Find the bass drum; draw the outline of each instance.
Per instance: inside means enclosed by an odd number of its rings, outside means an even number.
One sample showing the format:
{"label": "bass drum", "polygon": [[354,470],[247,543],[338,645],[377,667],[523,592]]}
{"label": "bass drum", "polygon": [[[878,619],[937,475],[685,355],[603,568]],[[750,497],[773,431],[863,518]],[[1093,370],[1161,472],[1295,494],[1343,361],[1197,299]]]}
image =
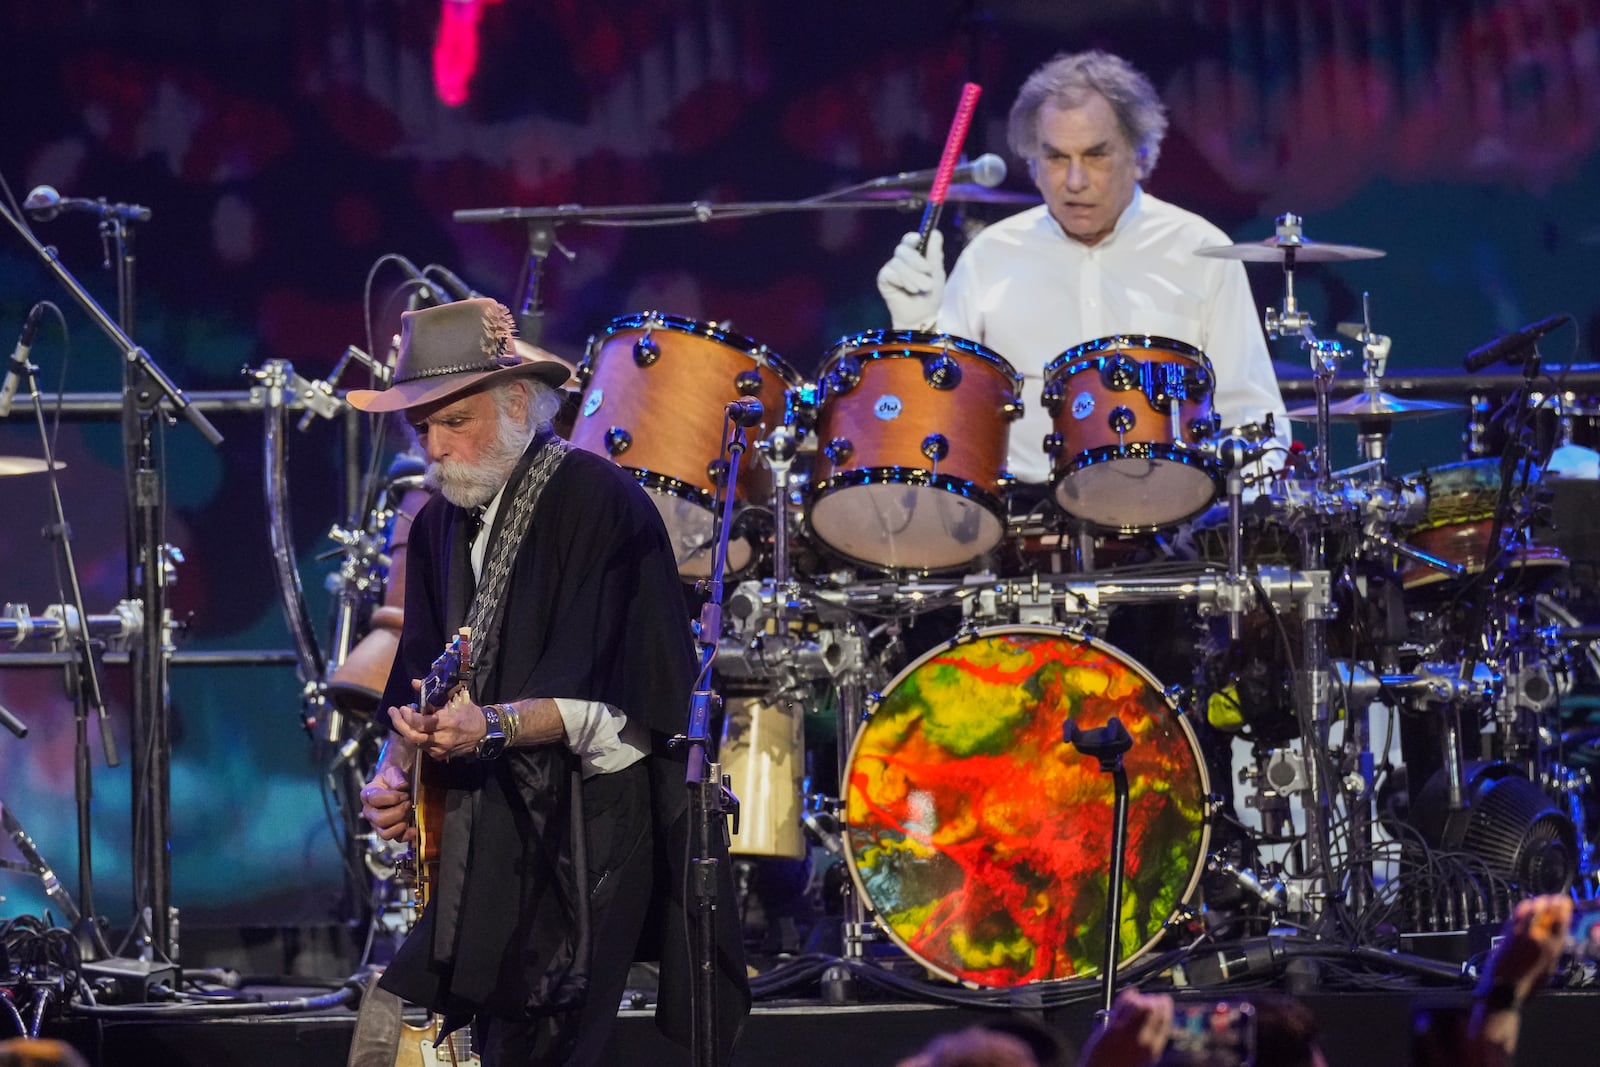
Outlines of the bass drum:
{"label": "bass drum", "polygon": [[975,631],[921,657],[894,679],[852,744],[844,793],[850,875],[889,937],[928,969],[949,980],[993,987],[1092,975],[1101,967],[1114,794],[1110,775],[1061,740],[1064,719],[1094,729],[1116,714],[1135,740],[1124,761],[1130,788],[1120,959],[1133,960],[1153,946],[1165,924],[1196,891],[1209,842],[1206,808],[1210,784],[1194,733],[1150,672],[1107,643],[1048,626],[1008,626]]}

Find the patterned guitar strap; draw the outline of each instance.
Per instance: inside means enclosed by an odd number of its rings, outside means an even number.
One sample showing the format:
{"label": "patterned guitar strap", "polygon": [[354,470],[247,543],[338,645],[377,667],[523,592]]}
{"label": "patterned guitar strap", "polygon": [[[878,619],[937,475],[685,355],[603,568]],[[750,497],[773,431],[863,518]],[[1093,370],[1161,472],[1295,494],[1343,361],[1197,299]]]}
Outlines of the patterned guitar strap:
{"label": "patterned guitar strap", "polygon": [[504,608],[504,594],[516,555],[528,530],[538,501],[549,480],[573,446],[548,431],[534,446],[538,451],[526,470],[510,502],[510,511],[500,526],[500,535],[491,545],[467,615],[467,625],[471,628],[473,651],[473,679],[485,677],[498,652],[498,632]]}

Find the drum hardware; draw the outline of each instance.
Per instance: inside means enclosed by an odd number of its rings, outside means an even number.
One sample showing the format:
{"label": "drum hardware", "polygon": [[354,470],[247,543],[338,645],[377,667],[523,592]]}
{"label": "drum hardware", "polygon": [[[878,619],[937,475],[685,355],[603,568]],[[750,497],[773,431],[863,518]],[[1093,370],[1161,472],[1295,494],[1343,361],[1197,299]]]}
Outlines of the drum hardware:
{"label": "drum hardware", "polygon": [[1263,877],[1248,867],[1236,865],[1218,853],[1214,852],[1208,856],[1206,868],[1208,872],[1223,875],[1262,904],[1271,915],[1285,910],[1289,904],[1289,891],[1283,880],[1273,874],[1270,882],[1264,881]]}

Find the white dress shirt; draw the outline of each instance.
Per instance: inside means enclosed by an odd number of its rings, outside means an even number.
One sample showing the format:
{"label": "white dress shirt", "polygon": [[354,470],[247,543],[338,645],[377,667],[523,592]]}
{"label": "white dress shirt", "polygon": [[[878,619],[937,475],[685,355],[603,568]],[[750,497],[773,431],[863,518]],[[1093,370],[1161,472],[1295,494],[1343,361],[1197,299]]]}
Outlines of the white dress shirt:
{"label": "white dress shirt", "polygon": [[1008,469],[1020,482],[1048,483],[1051,463],[1042,446],[1053,422],[1040,401],[1045,367],[1064,352],[1092,340],[1120,334],[1148,334],[1185,342],[1207,353],[1217,378],[1211,404],[1225,427],[1245,425],[1272,412],[1281,444],[1287,444],[1287,416],[1242,262],[1195,256],[1195,248],[1231,243],[1225,232],[1198,216],[1136,189],[1110,235],[1092,247],[1069,238],[1042,204],[985,228],[963,251],[949,277],[936,323],[937,330],[982,343],[1007,361],[1023,378],[1024,415],[1010,425]]}
{"label": "white dress shirt", "polygon": [[[649,745],[648,728],[640,721],[630,720],[624,711],[602,702],[562,697],[554,697],[561,717],[567,746],[579,757],[583,778],[619,771],[644,758]],[[504,492],[503,487],[485,508],[481,516],[481,525],[471,544],[471,564],[475,578],[481,579],[488,538],[485,533],[492,529]]]}

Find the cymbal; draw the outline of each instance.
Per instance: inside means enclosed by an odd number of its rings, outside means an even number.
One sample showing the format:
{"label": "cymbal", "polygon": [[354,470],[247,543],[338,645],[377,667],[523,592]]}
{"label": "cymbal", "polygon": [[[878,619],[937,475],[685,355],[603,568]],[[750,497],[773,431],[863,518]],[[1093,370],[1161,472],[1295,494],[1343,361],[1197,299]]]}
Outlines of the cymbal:
{"label": "cymbal", "polygon": [[[0,476],[19,475],[45,472],[48,468],[48,464],[43,460],[30,457],[0,456]],[[65,467],[65,462],[57,460],[54,465],[55,469],[61,469]]]}
{"label": "cymbal", "polygon": [[[947,187],[946,202],[954,202],[1025,205],[1037,205],[1042,201],[1038,193],[988,187],[974,183],[953,183]],[[925,192],[902,189],[879,189],[865,191],[847,199],[882,200],[918,199],[925,201],[929,198]]]}
{"label": "cymbal", "polygon": [[[1329,403],[1330,421],[1355,422],[1401,420],[1442,414],[1452,411],[1464,410],[1464,405],[1456,403],[1416,399],[1403,399],[1384,392],[1363,392]],[[1290,409],[1287,413],[1291,420],[1313,422],[1318,418],[1316,404]]]}
{"label": "cymbal", "polygon": [[1246,242],[1196,249],[1195,254],[1203,257],[1240,260],[1250,262],[1283,262],[1292,249],[1296,262],[1325,262],[1348,261],[1384,257],[1386,253],[1380,250],[1358,246],[1323,243],[1304,238],[1286,239],[1275,236],[1256,242]]}

